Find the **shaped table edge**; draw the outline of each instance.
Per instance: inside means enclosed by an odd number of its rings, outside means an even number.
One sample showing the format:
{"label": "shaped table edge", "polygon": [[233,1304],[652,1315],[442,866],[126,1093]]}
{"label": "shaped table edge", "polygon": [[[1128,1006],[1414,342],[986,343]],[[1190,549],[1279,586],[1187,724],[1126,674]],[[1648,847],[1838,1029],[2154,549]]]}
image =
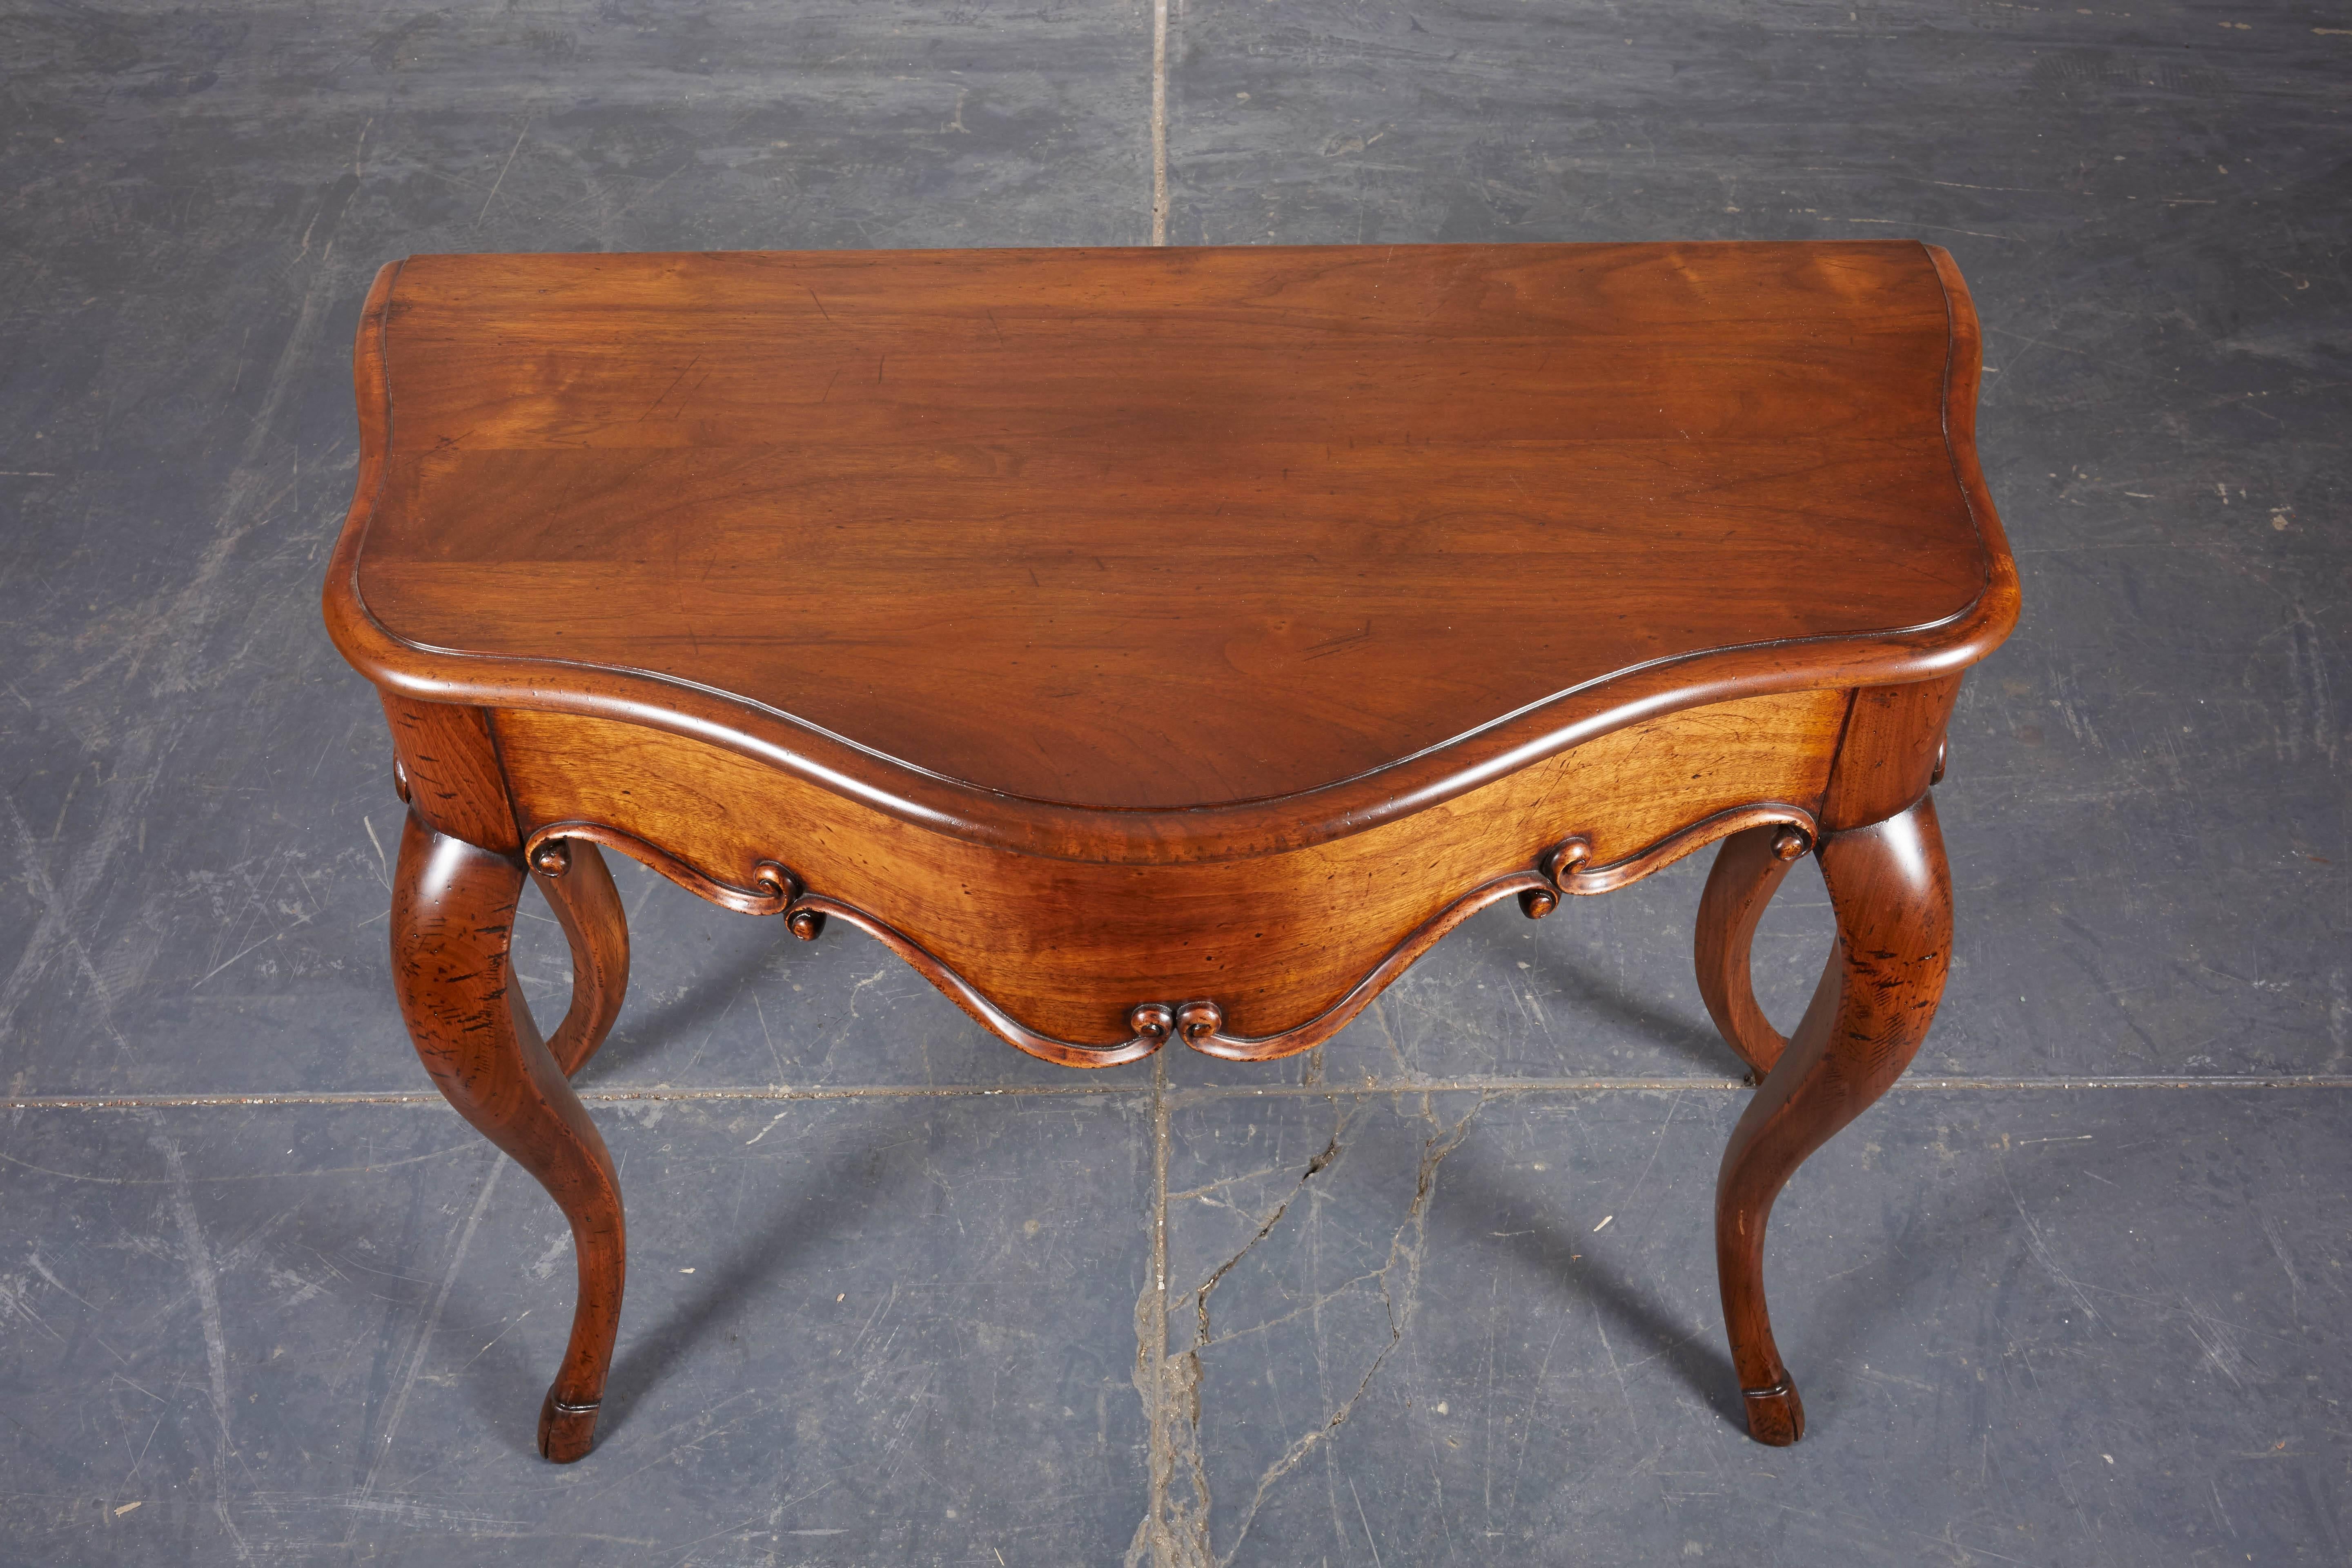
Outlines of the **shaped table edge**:
{"label": "shaped table edge", "polygon": [[651,727],[737,752],[907,823],[978,844],[1046,858],[1110,864],[1173,864],[1245,858],[1330,841],[1427,809],[1617,729],[1691,708],[1796,690],[1905,685],[1954,675],[1990,656],[2015,627],[2020,598],[2016,569],[1976,455],[1975,416],[1981,365],[1981,332],[1971,298],[1948,250],[1925,245],[1945,290],[1950,326],[1942,413],[1947,450],[1985,553],[1986,583],[1974,601],[1949,617],[1922,626],[1711,648],[1619,669],[1380,767],[1297,793],[1181,808],[1118,808],[1053,802],[999,792],[921,769],[737,695],[654,672],[464,653],[422,646],[398,637],[372,615],[357,583],[361,553],[384,484],[393,418],[383,343],[400,260],[380,268],[362,309],[352,360],[362,446],[353,494],[327,572],[321,607],[331,637],[347,662],[383,691],[435,703],[569,713]]}

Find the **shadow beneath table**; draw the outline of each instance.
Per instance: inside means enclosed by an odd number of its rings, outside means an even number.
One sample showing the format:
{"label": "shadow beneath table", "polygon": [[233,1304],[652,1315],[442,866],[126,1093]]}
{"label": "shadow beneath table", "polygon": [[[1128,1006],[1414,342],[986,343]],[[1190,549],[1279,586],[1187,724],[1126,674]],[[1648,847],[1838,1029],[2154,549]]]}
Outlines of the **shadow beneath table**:
{"label": "shadow beneath table", "polygon": [[[807,1266],[817,1243],[866,1228],[867,1215],[898,1202],[915,1173],[900,1163],[877,1159],[874,1145],[853,1140],[820,1161],[792,1165],[772,1203],[742,1232],[723,1261],[698,1268],[693,1287],[673,1298],[657,1317],[625,1308],[614,1361],[609,1374],[595,1435],[596,1451],[605,1450],[625,1431],[636,1404],[694,1359],[737,1318],[758,1310],[781,1279]],[[512,1342],[491,1345],[458,1378],[484,1428],[509,1435],[515,1451],[536,1456],[537,1415],[556,1359]],[[545,1304],[567,1335],[576,1295],[576,1259],[566,1250]],[[473,1321],[472,1303],[451,1300],[443,1323],[459,1339],[478,1331],[483,1341],[499,1339],[499,1324]],[[519,1193],[530,1184],[518,1170],[508,1173]],[[646,1266],[642,1256],[631,1256],[633,1269]],[[876,1134],[886,1141],[891,1130],[884,1125]],[[560,1357],[562,1337],[551,1348]]]}
{"label": "shadow beneath table", "polygon": [[[2001,1214],[2014,1205],[1995,1171],[1981,1168],[1943,1188],[1932,1212],[1915,1212],[1899,1230],[1855,1241],[1845,1255],[1855,1267],[1828,1281],[1791,1278],[1767,1255],[1766,1283],[1778,1342],[1800,1392],[1815,1394],[1810,1426],[1833,1412],[1835,1399],[1870,1375],[1864,1364],[1872,1337],[1893,1332],[1965,1338],[1977,1329],[1917,1316],[1921,1289],[1946,1279],[1976,1235],[2002,1228]],[[1643,1346],[1638,1360],[1661,1360],[1720,1420],[1745,1434],[1748,1417],[1717,1309],[1712,1300],[1698,1317],[1668,1305],[1642,1283],[1575,1249],[1579,1237],[1570,1231],[1543,1226],[1512,1232],[1500,1242],[1566,1295],[1585,1297],[1607,1328]],[[1454,1199],[1481,1213],[1540,1211],[1546,1202],[1455,1154],[1444,1178]],[[1775,1206],[1775,1220],[1782,1232],[1829,1223],[1808,1214],[1809,1202],[1830,1173],[1801,1167]],[[1712,1229],[1712,1204],[1701,1203],[1672,1221]],[[1846,1182],[1872,1179],[1848,1171],[1837,1179]]]}
{"label": "shadow beneath table", "polygon": [[[699,1268],[691,1289],[672,1301],[661,1318],[627,1322],[608,1382],[597,1434],[600,1446],[625,1430],[635,1404],[696,1357],[700,1347],[725,1331],[731,1321],[759,1309],[775,1280],[808,1266],[816,1244],[846,1234],[867,1234],[867,1215],[892,1209],[919,1173],[909,1163],[877,1158],[876,1147],[856,1140],[821,1163],[793,1166],[793,1194],[780,1194],[762,1222],[742,1233],[731,1253],[715,1268]],[[895,1132],[889,1125],[877,1125],[877,1138],[887,1143]]]}
{"label": "shadow beneath table", "polygon": [[[1643,1360],[1662,1359],[1693,1394],[1721,1418],[1745,1431],[1746,1415],[1719,1321],[1694,1321],[1662,1300],[1638,1280],[1621,1277],[1590,1255],[1575,1255],[1571,1233],[1548,1226],[1512,1232],[1501,1243],[1546,1280],[1556,1281],[1563,1294],[1581,1295],[1591,1303],[1603,1326],[1643,1348]],[[1546,1207],[1543,1200],[1498,1184],[1475,1162],[1461,1165],[1458,1152],[1449,1163],[1444,1181],[1454,1199],[1477,1213],[1522,1212]],[[1696,1223],[1711,1223],[1711,1215],[1700,1215]]]}
{"label": "shadow beneath table", "polygon": [[1667,1047],[1712,1075],[1739,1077],[1747,1068],[1703,1014],[1696,1020],[1684,1014],[1664,1009],[1620,984],[1570,960],[1546,954],[1530,973],[1541,975],[1566,1011],[1594,1016]]}
{"label": "shadow beneath table", "polygon": [[[746,988],[762,982],[762,972],[775,961],[779,944],[772,940],[726,956],[707,972],[691,977],[682,995],[639,1008],[626,1004],[612,1035],[574,1080],[575,1087],[585,1089],[623,1076],[697,1028],[715,1025],[729,1009],[741,1002]],[[786,937],[786,927],[778,920],[767,927],[775,938]],[[559,1009],[552,1019],[540,1019],[543,1031],[551,1031],[562,1016]]]}
{"label": "shadow beneath table", "polygon": [[[1631,973],[1597,947],[1622,941],[1577,923],[1594,900],[1571,900],[1547,919],[1545,939],[1530,942],[1522,920],[1507,902],[1474,917],[1416,965],[1411,985],[1383,994],[1396,1003],[1350,1025],[1342,1038],[1390,1054],[1380,1043],[1384,1028],[1412,1074],[1453,1077],[1466,1044],[1475,1055],[1514,1059],[1528,1077],[1570,1077],[1608,1069],[1593,1058],[1656,1062],[1661,1053],[1714,1078],[1738,1078],[1748,1070],[1700,1005],[1691,981],[1689,925],[1677,910],[1664,922],[1674,934],[1671,952],[1654,952],[1646,941]],[[1513,995],[1519,1005],[1496,1011],[1501,995]]]}

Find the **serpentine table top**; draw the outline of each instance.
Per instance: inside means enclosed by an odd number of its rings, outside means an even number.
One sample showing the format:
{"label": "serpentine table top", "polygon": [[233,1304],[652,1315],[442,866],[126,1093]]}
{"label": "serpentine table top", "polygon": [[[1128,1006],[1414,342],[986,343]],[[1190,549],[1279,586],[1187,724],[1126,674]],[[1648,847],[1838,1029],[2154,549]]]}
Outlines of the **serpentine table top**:
{"label": "serpentine table top", "polygon": [[[451,1101],[537,1175],[573,1218],[583,1280],[572,1348],[542,1414],[542,1447],[560,1459],[587,1452],[619,1309],[622,1219],[610,1159],[565,1082],[608,1030],[626,984],[626,934],[597,845],[636,856],[703,896],[814,936],[834,918],[879,937],[1013,1046],[1071,1066],[1129,1061],[1171,1040],[1247,1061],[1326,1040],[1454,922],[1506,896],[1535,917],[1721,840],[1696,938],[1709,1011],[1764,1083],[1727,1155],[1718,1223],[1727,1321],[1756,1434],[1791,1442],[1803,1418],[1762,1311],[1761,1221],[1788,1171],[1899,1075],[1932,1016],[1948,950],[1948,885],[1929,795],[1958,678],[2013,626],[2017,579],[1972,447],[1979,339],[1968,291],[1941,249],[1896,242],[412,257],[378,275],[354,355],[364,456],[324,597],[337,647],[383,696],[409,818],[395,894],[393,965],[415,1044]],[[1790,862],[1817,849],[1841,928],[1820,994],[1791,1042],[1757,1011],[1746,973],[1748,936]],[[546,1042],[506,981],[506,931],[527,874],[553,902],[575,952],[572,1011]]]}

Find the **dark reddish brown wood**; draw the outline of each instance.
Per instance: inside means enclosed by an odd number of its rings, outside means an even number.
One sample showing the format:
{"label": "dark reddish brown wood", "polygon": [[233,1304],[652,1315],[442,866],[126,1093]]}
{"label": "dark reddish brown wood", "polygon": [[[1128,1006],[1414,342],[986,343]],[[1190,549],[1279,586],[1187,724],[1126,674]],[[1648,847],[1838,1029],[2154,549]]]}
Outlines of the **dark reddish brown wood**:
{"label": "dark reddish brown wood", "polygon": [[1885,1092],[1918,1050],[1941,995],[1948,965],[1951,929],[1949,877],[1932,800],[1923,797],[1906,811],[1874,825],[1825,836],[1818,853],[1839,926],[1836,945],[1806,1016],[1738,1123],[1719,1169],[1716,1222],[1719,1283],[1734,1363],[1743,1389],[1751,1435],[1769,1445],[1793,1444],[1805,1430],[1801,1402],[1772,1338],[1762,1281],[1763,1244],[1773,1201],[1801,1162]]}
{"label": "dark reddish brown wood", "polygon": [[1751,1070],[1751,1081],[1761,1082],[1789,1044],[1766,1017],[1754,997],[1750,963],[1751,941],[1763,912],[1790,869],[1811,847],[1812,838],[1800,826],[1767,822],[1723,839],[1704,891],[1696,927],[1696,969],[1703,1001],[1724,1038]]}
{"label": "dark reddish brown wood", "polygon": [[1726,810],[1697,820],[1633,855],[1595,864],[1593,844],[1582,836],[1570,837],[1545,856],[1545,868],[1564,893],[1589,895],[1615,890],[1717,841],[1769,828],[1773,844],[1781,847],[1783,858],[1792,858],[1809,847],[1818,828],[1811,811],[1783,801],[1765,801]]}
{"label": "dark reddish brown wood", "polygon": [[539,1436],[541,1453],[559,1463],[578,1459],[589,1450],[616,1332],[624,1286],[625,1229],[617,1180],[606,1148],[541,1038],[509,973],[509,945],[524,873],[518,860],[436,832],[413,812],[404,826],[396,870],[391,931],[393,969],[404,1016],[420,1057],[444,1096],[475,1127],[524,1167],[553,1198],[571,1224],[578,1266],[578,1293],[568,1350],[542,1405]]}
{"label": "dark reddish brown wood", "polygon": [[[326,599],[338,646],[382,687],[430,701],[557,709],[677,730],[958,837],[1071,858],[1209,859],[1329,839],[1444,802],[1538,758],[1650,715],[1776,689],[1905,683],[1962,668],[2000,641],[2016,616],[2015,575],[1969,447],[1975,317],[1941,253],[1906,241],[1828,244],[413,258],[381,277],[361,339],[362,473]],[[1608,614],[1558,614],[1561,582]]]}
{"label": "dark reddish brown wood", "polygon": [[1937,679],[1893,687],[1865,688],[1856,691],[1822,807],[1822,825],[1828,830],[1864,826],[1900,812],[1925,795],[1938,775],[1946,725],[1963,677],[1956,673]]}
{"label": "dark reddish brown wood", "polygon": [[1331,1011],[1370,974],[1394,975],[1390,960],[1448,905],[1503,877],[1528,876],[1521,893],[1558,897],[1612,889],[1756,820],[1810,823],[1848,706],[1843,691],[1754,698],[1637,723],[1527,767],[1433,810],[1328,843],[1234,860],[1134,865],[1021,856],[913,826],[747,759],[646,728],[561,715],[501,711],[495,729],[532,847],[556,837],[588,838],[646,862],[700,896],[744,913],[815,915],[845,905],[983,1024],[1017,1047],[1065,1065],[1101,1066],[1147,1053],[1160,1037],[1136,1026],[1136,1007],[1214,1003],[1223,1022],[1193,1042],[1257,1058],[1307,1048],[1353,1014]]}
{"label": "dark reddish brown wood", "polygon": [[[984,1025],[1024,1051],[1078,1067],[1136,1059],[1175,1039],[1213,1056],[1264,1060],[1326,1039],[1468,911],[1511,895],[1535,918],[1723,840],[1695,942],[1703,994],[1727,1039],[1766,1079],[1726,1161],[1719,1213],[1727,1322],[1759,1436],[1793,1441],[1802,1417],[1765,1324],[1759,1270],[1763,1219],[1790,1170],[1900,1072],[1935,1005],[1949,920],[1928,787],[1960,679],[2014,624],[2017,578],[1972,447],[1979,328],[1948,255],[1910,243],[415,258],[379,274],[358,337],[361,474],[323,599],[336,644],[382,690],[410,818],[395,898],[394,959],[411,1035],[450,1100],[545,1184],[573,1224],[582,1277],[572,1344],[542,1416],[550,1458],[586,1452],[620,1306],[623,1223],[611,1164],[566,1081],[607,1035],[627,986],[628,938],[599,845],[634,856],[706,899],[814,936],[834,916],[889,945]],[[1836,956],[1791,1044],[1755,1008],[1747,951],[1789,857],[1818,837],[1841,931]],[[509,984],[507,942],[527,863],[572,944],[575,994],[550,1046]]]}
{"label": "dark reddish brown wood", "polygon": [[394,737],[395,789],[403,800],[436,830],[491,848],[510,852],[520,845],[507,795],[502,770],[485,713],[476,709],[415,701],[386,692],[382,702]]}
{"label": "dark reddish brown wood", "polygon": [[572,966],[572,995],[567,1013],[548,1046],[554,1060],[567,1078],[577,1073],[603,1043],[621,1010],[628,984],[629,954],[625,913],[609,870],[593,841],[583,839],[553,839],[535,846],[530,857],[533,879],[549,901],[568,939]]}

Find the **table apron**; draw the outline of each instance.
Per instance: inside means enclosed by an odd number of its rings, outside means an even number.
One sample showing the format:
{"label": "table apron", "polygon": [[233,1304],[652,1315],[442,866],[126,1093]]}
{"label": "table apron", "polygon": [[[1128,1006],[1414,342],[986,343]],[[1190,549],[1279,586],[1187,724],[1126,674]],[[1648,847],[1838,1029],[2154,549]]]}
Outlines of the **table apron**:
{"label": "table apron", "polygon": [[[1080,1066],[1132,1058],[1159,1044],[1143,1007],[1164,1007],[1177,1034],[1213,1054],[1259,1058],[1307,1048],[1339,1027],[1444,930],[1484,905],[1517,892],[1528,913],[1548,913],[1559,895],[1620,887],[1744,826],[1781,820],[1815,834],[1856,705],[1850,691],[1824,689],[1752,698],[1684,710],[1614,731],[1416,815],[1325,843],[1226,861],[1123,865],[1042,858],[956,838],[898,819],[723,749],[647,727],[565,713],[501,709],[488,720],[514,820],[526,844],[584,837],[636,857],[702,897],[745,912],[842,916],[887,942],[980,1020],[1025,1050]],[[1900,701],[1870,721],[1873,735],[1917,720]],[[1906,767],[1890,762],[1867,773],[1880,796]],[[1858,785],[1845,792],[1849,824],[1871,794]],[[1885,740],[1876,752],[1909,755]]]}

